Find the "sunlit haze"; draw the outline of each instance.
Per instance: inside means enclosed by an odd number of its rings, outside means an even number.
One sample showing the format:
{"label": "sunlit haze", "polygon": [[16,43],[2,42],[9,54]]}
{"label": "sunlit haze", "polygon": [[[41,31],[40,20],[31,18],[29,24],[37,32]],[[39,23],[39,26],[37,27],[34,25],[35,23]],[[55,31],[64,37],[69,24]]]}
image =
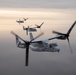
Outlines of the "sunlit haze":
{"label": "sunlit haze", "polygon": [[[26,31],[24,31],[22,26],[29,27],[27,26],[35,27],[35,23],[36,24],[40,25],[43,21],[44,23],[41,28],[42,29],[37,29],[37,32],[33,32],[33,35],[34,37],[43,31],[44,33],[44,35],[35,40],[44,40],[48,38],[54,37],[57,35],[52,33],[53,30],[64,33],[68,33],[67,32],[72,25],[76,20],[76,0],[0,0],[0,75],[76,75],[76,41],[75,43],[76,37],[76,25],[73,29],[71,33],[69,38],[70,40],[71,45],[73,52],[73,54],[71,54],[69,46],[67,40],[57,40],[57,39],[49,41],[51,44],[51,42],[56,43],[58,44],[58,48],[60,48],[60,52],[58,53],[57,51],[56,53],[52,52],[35,52],[30,49],[29,52],[29,65],[27,68],[25,65],[25,49],[18,48],[16,45],[16,41],[14,36],[11,33],[12,30],[25,40],[29,40],[29,36],[26,35]],[[23,20],[23,18],[29,18],[22,24],[18,24],[16,21],[20,19],[21,20]]]}

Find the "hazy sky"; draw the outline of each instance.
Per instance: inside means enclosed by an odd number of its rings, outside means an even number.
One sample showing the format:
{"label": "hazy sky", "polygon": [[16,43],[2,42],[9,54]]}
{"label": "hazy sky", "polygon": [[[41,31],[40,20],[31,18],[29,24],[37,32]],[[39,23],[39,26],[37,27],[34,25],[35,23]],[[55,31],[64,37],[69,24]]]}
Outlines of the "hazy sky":
{"label": "hazy sky", "polygon": [[[70,27],[76,19],[76,0],[0,0],[0,75],[76,75],[76,41],[75,43],[76,37],[76,25],[74,28],[70,36],[70,40],[73,51],[73,52],[72,56],[69,49],[68,43],[65,39],[65,41],[54,40],[49,42],[54,42],[58,43],[59,49],[60,47],[60,51],[59,53],[47,52],[39,53],[41,52],[34,52],[30,50],[29,59],[29,66],[27,67],[23,66],[25,65],[25,49],[21,49],[16,47],[15,38],[15,37],[10,34],[11,30],[12,30],[22,37],[22,38],[27,39],[28,39],[28,36],[25,35],[25,33],[20,25],[16,23],[16,20],[19,19],[23,19],[23,17],[28,18],[26,17],[30,18],[23,24],[27,27],[26,25],[30,25],[41,24],[43,21],[44,23],[44,24],[41,29],[43,32],[44,30],[44,35],[40,38],[43,39],[54,36],[56,35],[52,34],[52,30],[56,30],[57,31],[66,33]],[[39,29],[38,32],[32,34],[36,34],[34,36],[41,32]],[[14,8],[16,9],[13,9]]]}
{"label": "hazy sky", "polygon": [[7,8],[5,7],[10,8],[12,7],[13,8],[19,7],[17,8],[76,8],[76,0],[0,0],[0,7],[2,7]]}

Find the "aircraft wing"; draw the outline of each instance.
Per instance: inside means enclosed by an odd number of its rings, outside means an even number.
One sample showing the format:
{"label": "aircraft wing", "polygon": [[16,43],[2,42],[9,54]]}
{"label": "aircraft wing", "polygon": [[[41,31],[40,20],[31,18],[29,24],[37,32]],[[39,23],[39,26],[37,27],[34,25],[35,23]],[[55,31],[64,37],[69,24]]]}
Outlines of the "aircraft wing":
{"label": "aircraft wing", "polygon": [[56,39],[60,37],[62,37],[60,36],[62,35],[51,38],[43,40],[36,41],[32,41],[32,43],[41,43],[45,41],[46,42],[48,42],[50,40]]}
{"label": "aircraft wing", "polygon": [[56,37],[52,37],[54,38],[50,38],[47,40],[52,40],[58,38]]}
{"label": "aircraft wing", "polygon": [[50,40],[56,39],[62,36],[63,35],[59,35],[52,38],[47,39]]}
{"label": "aircraft wing", "polygon": [[34,41],[31,43],[42,43],[44,41]]}

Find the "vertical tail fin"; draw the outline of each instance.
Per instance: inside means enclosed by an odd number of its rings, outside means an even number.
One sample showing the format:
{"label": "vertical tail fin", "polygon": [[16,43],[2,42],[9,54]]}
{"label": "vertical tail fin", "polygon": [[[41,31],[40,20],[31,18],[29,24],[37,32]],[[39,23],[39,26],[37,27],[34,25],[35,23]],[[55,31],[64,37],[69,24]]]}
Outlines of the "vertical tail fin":
{"label": "vertical tail fin", "polygon": [[25,27],[23,25],[23,30],[25,30]]}
{"label": "vertical tail fin", "polygon": [[15,35],[16,39],[16,44],[18,44],[19,40],[20,39],[16,36]]}
{"label": "vertical tail fin", "polygon": [[25,22],[28,18],[23,18]]}
{"label": "vertical tail fin", "polygon": [[68,31],[67,34],[69,35],[71,32],[76,23],[76,21],[75,21]]}
{"label": "vertical tail fin", "polygon": [[32,33],[29,33],[30,38],[30,42],[33,38],[33,37]]}

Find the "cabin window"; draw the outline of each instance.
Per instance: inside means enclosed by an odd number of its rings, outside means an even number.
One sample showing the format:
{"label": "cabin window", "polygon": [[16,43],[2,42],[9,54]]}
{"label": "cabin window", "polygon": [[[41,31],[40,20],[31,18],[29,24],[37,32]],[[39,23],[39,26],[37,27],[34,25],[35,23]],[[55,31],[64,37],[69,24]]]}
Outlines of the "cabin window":
{"label": "cabin window", "polygon": [[50,48],[52,48],[52,45],[50,45]]}

